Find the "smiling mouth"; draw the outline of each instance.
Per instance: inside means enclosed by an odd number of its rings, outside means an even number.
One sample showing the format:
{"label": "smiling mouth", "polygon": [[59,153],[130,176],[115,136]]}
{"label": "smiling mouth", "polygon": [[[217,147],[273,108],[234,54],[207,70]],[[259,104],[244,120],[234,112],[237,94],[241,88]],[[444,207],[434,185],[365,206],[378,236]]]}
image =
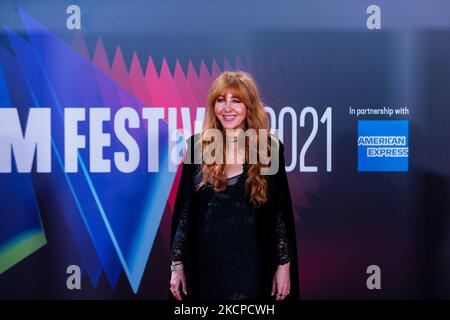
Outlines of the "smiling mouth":
{"label": "smiling mouth", "polygon": [[223,115],[223,119],[226,121],[233,121],[236,117],[236,115]]}

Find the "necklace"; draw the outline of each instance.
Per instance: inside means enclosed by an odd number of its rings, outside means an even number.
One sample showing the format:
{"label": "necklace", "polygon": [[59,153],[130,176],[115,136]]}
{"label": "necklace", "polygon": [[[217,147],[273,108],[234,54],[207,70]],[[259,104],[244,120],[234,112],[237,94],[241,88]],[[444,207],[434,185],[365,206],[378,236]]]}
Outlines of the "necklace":
{"label": "necklace", "polygon": [[238,137],[234,137],[230,138],[227,137],[226,140],[227,143],[234,143],[238,141]]}

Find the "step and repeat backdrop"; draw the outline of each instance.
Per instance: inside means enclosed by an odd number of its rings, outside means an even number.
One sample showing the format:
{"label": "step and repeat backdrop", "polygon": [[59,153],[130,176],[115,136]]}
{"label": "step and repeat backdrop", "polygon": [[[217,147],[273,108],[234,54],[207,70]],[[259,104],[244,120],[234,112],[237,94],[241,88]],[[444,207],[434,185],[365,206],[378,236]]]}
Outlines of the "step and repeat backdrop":
{"label": "step and repeat backdrop", "polygon": [[224,70],[244,70],[252,75],[259,87],[272,130],[285,144],[286,167],[294,210],[297,239],[301,299],[393,299],[450,298],[450,2],[446,1],[215,1],[198,0],[180,1],[4,1],[0,2],[0,299],[167,299],[169,283],[169,243],[171,218],[182,168],[169,160],[182,157],[185,139],[202,130],[210,83]]}

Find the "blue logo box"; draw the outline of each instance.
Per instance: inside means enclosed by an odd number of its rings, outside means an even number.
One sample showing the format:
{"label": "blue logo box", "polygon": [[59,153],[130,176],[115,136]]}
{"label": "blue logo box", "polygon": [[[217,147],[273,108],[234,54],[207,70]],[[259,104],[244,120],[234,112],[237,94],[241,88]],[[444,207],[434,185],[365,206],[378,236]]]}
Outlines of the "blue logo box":
{"label": "blue logo box", "polygon": [[408,134],[409,120],[358,120],[358,138],[357,142],[358,150],[358,172],[403,172],[408,171],[409,147],[409,139]]}

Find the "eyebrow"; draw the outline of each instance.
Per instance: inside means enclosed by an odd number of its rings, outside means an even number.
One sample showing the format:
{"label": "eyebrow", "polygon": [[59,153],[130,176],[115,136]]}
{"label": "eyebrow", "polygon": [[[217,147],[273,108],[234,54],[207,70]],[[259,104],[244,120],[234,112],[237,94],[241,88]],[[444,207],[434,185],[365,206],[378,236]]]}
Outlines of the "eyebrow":
{"label": "eyebrow", "polygon": [[[242,99],[238,96],[233,96],[231,93],[231,98]],[[221,94],[219,94],[217,98],[221,97],[224,98],[225,98],[225,95]]]}

